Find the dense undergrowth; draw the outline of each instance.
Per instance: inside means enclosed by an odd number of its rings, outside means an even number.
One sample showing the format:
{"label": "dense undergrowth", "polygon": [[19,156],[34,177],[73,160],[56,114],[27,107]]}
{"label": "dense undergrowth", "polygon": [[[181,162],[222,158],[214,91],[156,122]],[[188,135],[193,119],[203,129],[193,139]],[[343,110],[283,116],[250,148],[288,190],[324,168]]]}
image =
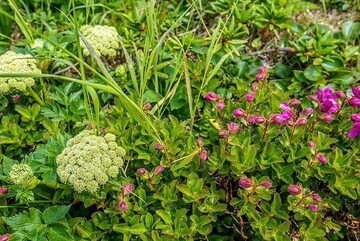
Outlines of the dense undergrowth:
{"label": "dense undergrowth", "polygon": [[359,1],[334,0],[312,1],[283,0],[269,1],[253,0],[185,1],[21,0],[2,0],[0,4],[0,217],[0,240],[51,240],[288,240],[358,240],[360,234],[359,203],[360,118]]}

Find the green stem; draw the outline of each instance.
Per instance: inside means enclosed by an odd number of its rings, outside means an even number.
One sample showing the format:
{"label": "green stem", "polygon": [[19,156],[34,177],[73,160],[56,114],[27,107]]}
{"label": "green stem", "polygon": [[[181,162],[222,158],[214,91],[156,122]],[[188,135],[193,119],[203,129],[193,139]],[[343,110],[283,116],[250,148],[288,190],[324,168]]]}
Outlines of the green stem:
{"label": "green stem", "polygon": [[27,88],[28,93],[36,100],[36,103],[37,101],[40,105],[44,105],[44,103],[39,96],[32,88],[28,87]]}

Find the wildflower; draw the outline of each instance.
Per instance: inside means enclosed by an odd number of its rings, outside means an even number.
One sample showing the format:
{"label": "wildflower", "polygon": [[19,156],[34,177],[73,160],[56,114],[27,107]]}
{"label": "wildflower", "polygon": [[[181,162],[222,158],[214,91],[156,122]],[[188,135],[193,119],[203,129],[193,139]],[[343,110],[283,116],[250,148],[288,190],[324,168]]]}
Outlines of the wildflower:
{"label": "wildflower", "polygon": [[247,118],[247,122],[251,125],[253,125],[255,123],[255,119],[254,116],[250,116],[250,114]]}
{"label": "wildflower", "polygon": [[359,135],[360,135],[360,122],[356,122],[358,123],[353,123],[353,126],[351,130],[349,131],[348,135],[350,139],[354,139],[355,138]]}
{"label": "wildflower", "polygon": [[271,188],[272,186],[272,182],[268,181],[265,181],[261,183],[262,186],[266,188]]}
{"label": "wildflower", "polygon": [[354,122],[360,122],[360,114],[352,114],[350,117],[350,119]]}
{"label": "wildflower", "polygon": [[265,81],[267,76],[267,72],[266,67],[262,66],[258,68],[259,73],[255,75],[255,78],[260,81],[264,82]]}
{"label": "wildflower", "polygon": [[287,122],[288,125],[292,127],[296,125],[296,123],[294,121],[290,120]]}
{"label": "wildflower", "polygon": [[255,122],[258,123],[262,123],[266,122],[266,119],[264,117],[260,116],[253,116]]}
{"label": "wildflower", "polygon": [[338,98],[342,98],[340,99],[346,98],[346,96],[344,92],[339,90],[338,89],[335,93]]}
{"label": "wildflower", "polygon": [[213,102],[217,100],[218,100],[218,96],[213,92],[208,92],[205,97],[206,98],[208,102]]}
{"label": "wildflower", "polygon": [[233,112],[234,117],[239,118],[243,117],[247,114],[246,113],[243,109],[235,109]]}
{"label": "wildflower", "polygon": [[252,90],[254,91],[258,91],[259,87],[258,88],[258,84],[259,83],[255,82],[253,83],[252,84]]}
{"label": "wildflower", "polygon": [[254,93],[253,92],[249,92],[246,96],[246,100],[249,102],[253,102],[254,100]]}
{"label": "wildflower", "polygon": [[253,186],[253,184],[251,178],[240,178],[239,181],[239,186],[243,188],[249,188]]}
{"label": "wildflower", "polygon": [[317,95],[317,99],[319,106],[320,111],[326,114],[330,114],[338,112],[340,108],[340,106],[337,100],[337,95],[332,93],[332,88],[330,87],[328,87],[323,90],[319,89],[318,90]]}
{"label": "wildflower", "polygon": [[143,175],[147,173],[147,170],[144,168],[139,168],[137,171],[137,172],[139,175]]}
{"label": "wildflower", "polygon": [[162,173],[164,169],[162,165],[160,163],[160,165],[156,167],[154,173],[155,175],[158,174]]}
{"label": "wildflower", "polygon": [[299,125],[305,125],[307,122],[307,118],[303,117],[301,117],[297,120],[296,124]]}
{"label": "wildflower", "polygon": [[282,112],[281,117],[285,123],[292,118],[295,114],[293,110],[289,105],[288,103],[284,102],[282,102],[280,106],[280,107],[283,111],[283,114]]}
{"label": "wildflower", "polygon": [[269,119],[270,123],[275,124],[279,124],[283,125],[284,121],[282,117],[281,118],[281,114],[272,114]]}
{"label": "wildflower", "polygon": [[220,136],[225,137],[229,135],[229,132],[226,130],[220,130],[219,133]]}
{"label": "wildflower", "polygon": [[301,188],[297,185],[293,184],[290,184],[288,187],[288,192],[293,195],[297,195],[301,193],[302,192]]}
{"label": "wildflower", "polygon": [[234,133],[238,131],[239,127],[236,123],[232,122],[229,124],[228,123],[228,127],[229,133]]}
{"label": "wildflower", "polygon": [[318,203],[320,203],[322,200],[320,196],[321,195],[319,195],[315,193],[313,194],[312,194],[309,196],[313,199],[312,200]]}
{"label": "wildflower", "polygon": [[125,200],[121,200],[118,204],[118,208],[122,211],[126,211],[128,207],[126,201]]}
{"label": "wildflower", "polygon": [[324,115],[320,116],[320,120],[321,119],[326,122],[329,123],[333,121],[334,120],[333,116],[332,116],[329,114],[322,114]]}
{"label": "wildflower", "polygon": [[316,149],[316,144],[312,141],[308,141],[309,146],[313,149]]}
{"label": "wildflower", "polygon": [[203,147],[203,142],[201,138],[197,139],[196,144],[197,142],[198,147]]}
{"label": "wildflower", "polygon": [[299,105],[301,104],[300,100],[296,99],[291,99],[289,102],[289,104],[290,106]]}
{"label": "wildflower", "polygon": [[4,234],[0,236],[0,241],[5,241],[10,240],[11,236],[10,234]]}
{"label": "wildflower", "polygon": [[163,146],[158,142],[157,141],[154,145],[154,147],[155,149],[161,151],[159,150],[163,150]]}
{"label": "wildflower", "polygon": [[219,100],[218,104],[217,105],[217,109],[220,111],[224,109],[225,107],[224,100]]}
{"label": "wildflower", "polygon": [[143,110],[150,110],[152,107],[151,103],[147,103],[143,106]]}
{"label": "wildflower", "polygon": [[352,88],[353,97],[349,100],[349,104],[355,107],[360,107],[360,86],[356,87],[355,86],[353,87]]}
{"label": "wildflower", "polygon": [[133,185],[131,184],[125,184],[124,186],[123,184],[123,189],[124,195],[128,195],[132,192],[133,188]]}
{"label": "wildflower", "polygon": [[202,150],[200,154],[200,158],[203,162],[204,161],[207,159],[207,151],[206,150]]}
{"label": "wildflower", "polygon": [[313,211],[317,211],[318,210],[318,206],[310,204],[309,207],[310,210]]}
{"label": "wildflower", "polygon": [[0,195],[4,195],[8,193],[8,189],[5,187],[0,187]]}
{"label": "wildflower", "polygon": [[313,112],[314,111],[313,108],[305,108],[302,113],[304,115],[311,115]]}
{"label": "wildflower", "polygon": [[316,156],[316,157],[320,163],[321,162],[322,164],[326,164],[328,161],[324,154],[320,153],[319,152]]}

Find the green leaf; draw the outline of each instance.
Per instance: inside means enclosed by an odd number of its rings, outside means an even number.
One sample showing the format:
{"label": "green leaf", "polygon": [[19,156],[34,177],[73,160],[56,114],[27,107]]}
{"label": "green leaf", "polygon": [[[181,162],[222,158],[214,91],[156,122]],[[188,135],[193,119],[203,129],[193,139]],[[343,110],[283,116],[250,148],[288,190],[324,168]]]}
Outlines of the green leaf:
{"label": "green leaf", "polygon": [[147,230],[144,224],[140,223],[138,224],[134,224],[136,225],[131,226],[130,232],[133,234],[138,235],[143,233],[147,231]]}
{"label": "green leaf", "polygon": [[312,66],[308,66],[304,71],[304,75],[308,80],[313,81],[319,81],[323,79],[323,75],[321,69],[318,67],[311,65]]}
{"label": "green leaf", "polygon": [[346,40],[349,41],[356,40],[354,39],[358,38],[360,30],[360,23],[358,22],[354,23],[353,21],[346,21],[342,26],[342,32]]}
{"label": "green leaf", "polygon": [[69,206],[55,206],[49,207],[43,211],[42,217],[45,223],[47,224],[51,224],[56,222],[60,220],[65,217],[65,216],[70,209],[71,207],[71,205],[67,205]]}
{"label": "green leaf", "polygon": [[165,223],[171,225],[172,223],[171,214],[168,212],[164,210],[158,210],[157,209],[156,214],[159,216],[163,219]]}

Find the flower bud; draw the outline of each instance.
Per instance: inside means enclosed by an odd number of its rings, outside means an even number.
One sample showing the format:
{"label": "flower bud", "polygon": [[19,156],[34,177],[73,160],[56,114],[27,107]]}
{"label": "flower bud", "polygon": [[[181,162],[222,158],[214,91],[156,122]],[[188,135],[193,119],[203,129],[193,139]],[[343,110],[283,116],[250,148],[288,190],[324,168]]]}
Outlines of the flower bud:
{"label": "flower bud", "polygon": [[11,236],[10,234],[4,234],[0,236],[0,241],[5,241],[10,240]]}
{"label": "flower bud", "polygon": [[320,163],[321,162],[322,164],[326,164],[328,161],[324,154],[320,153],[319,152],[316,156],[316,157]]}
{"label": "flower bud", "polygon": [[147,170],[144,168],[139,168],[137,171],[137,172],[139,175],[143,175],[147,173]]}
{"label": "flower bud", "polygon": [[270,181],[265,181],[261,183],[262,186],[266,188],[271,188],[272,186],[272,182]]}
{"label": "flower bud", "polygon": [[102,134],[106,133],[106,130],[105,129],[101,129],[98,131]]}
{"label": "flower bud", "polygon": [[246,100],[249,102],[253,102],[254,100],[254,93],[253,92],[249,92],[246,96]]}
{"label": "flower bud", "polygon": [[283,124],[284,121],[282,117],[281,118],[281,114],[272,114],[269,119],[269,122],[272,124]]}
{"label": "flower bud", "polygon": [[256,82],[252,83],[252,90],[256,92],[257,90],[258,92],[259,86],[258,88],[258,84],[259,83]]}
{"label": "flower bud", "polygon": [[313,211],[317,211],[318,210],[318,206],[310,204],[309,207],[310,210]]}
{"label": "flower bud", "polygon": [[360,114],[352,114],[350,117],[350,119],[354,122],[360,122]]}
{"label": "flower bud", "polygon": [[260,66],[258,69],[259,73],[266,74],[267,72],[267,70],[265,66]]}
{"label": "flower bud", "polygon": [[163,172],[164,169],[162,165],[161,164],[155,168],[154,174],[161,174],[159,173]]}
{"label": "flower bud", "polygon": [[248,124],[253,125],[255,123],[255,119],[254,116],[248,116],[247,119]]}
{"label": "flower bud", "polygon": [[349,104],[352,106],[356,107],[360,107],[360,98],[354,97],[353,97],[349,99]]}
{"label": "flower bud", "polygon": [[118,204],[118,208],[122,211],[126,211],[128,207],[126,201],[125,200],[121,200]]}
{"label": "flower bud", "polygon": [[243,109],[235,109],[233,112],[234,117],[239,118],[243,117],[247,114],[246,113]]}
{"label": "flower bud", "polygon": [[290,184],[288,187],[288,192],[293,195],[299,195],[302,191],[300,187],[298,185]]}
{"label": "flower bud", "polygon": [[298,119],[296,123],[298,125],[305,125],[307,122],[307,118],[303,117],[302,117],[298,118]]}
{"label": "flower bud", "polygon": [[218,96],[213,92],[208,92],[205,97],[208,102],[214,102],[214,101],[218,100]]}
{"label": "flower bud", "polygon": [[296,125],[296,123],[294,121],[290,120],[286,123],[290,126],[291,126],[291,127]]}
{"label": "flower bud", "polygon": [[266,122],[266,119],[264,117],[260,116],[253,116],[255,122],[258,123],[262,123]]}
{"label": "flower bud", "polygon": [[255,75],[255,78],[258,80],[263,82],[263,80],[264,82],[266,77],[265,74],[259,73]]}
{"label": "flower bud", "polygon": [[329,114],[324,114],[319,118],[328,123],[330,123],[335,119]]}
{"label": "flower bud", "polygon": [[18,95],[13,95],[12,98],[13,101],[16,102],[20,100],[21,96],[17,94]]}
{"label": "flower bud", "polygon": [[91,123],[90,122],[87,126],[87,129],[93,129],[93,127]]}
{"label": "flower bud", "polygon": [[300,105],[301,104],[300,100],[296,99],[291,99],[288,104],[292,106],[296,105]]}
{"label": "flower bud", "polygon": [[228,127],[229,133],[234,133],[238,131],[239,127],[236,123],[232,122],[229,124],[228,123]]}
{"label": "flower bud", "polygon": [[312,101],[317,101],[318,100],[316,95],[310,95],[309,99]]}
{"label": "flower bud", "polygon": [[8,189],[5,187],[0,187],[0,195],[4,195],[8,193]]}
{"label": "flower bud", "polygon": [[313,112],[314,111],[313,108],[305,108],[302,113],[302,114],[307,115],[311,115]]}
{"label": "flower bud", "polygon": [[224,100],[220,100],[217,105],[217,109],[220,111],[224,109],[225,107]]}
{"label": "flower bud", "polygon": [[154,147],[155,149],[161,151],[159,150],[163,150],[163,146],[158,142],[157,141],[154,145]]}
{"label": "flower bud", "polygon": [[320,203],[322,200],[320,196],[321,195],[319,195],[315,193],[310,195],[313,201],[318,202],[316,203]]}
{"label": "flower bud", "polygon": [[131,184],[125,184],[124,186],[123,184],[123,189],[124,195],[128,195],[132,192],[133,188],[133,185]]}
{"label": "flower bud", "polygon": [[239,181],[239,186],[243,188],[249,188],[253,186],[253,184],[251,178],[240,178]]}
{"label": "flower bud", "polygon": [[335,93],[338,98],[346,98],[346,96],[344,92],[339,90],[338,89]]}
{"label": "flower bud", "polygon": [[204,161],[207,159],[207,151],[206,150],[202,150],[200,154],[200,158],[203,162]]}
{"label": "flower bud", "polygon": [[203,147],[203,142],[201,138],[197,139],[196,144],[197,142],[198,147]]}
{"label": "flower bud", "polygon": [[308,141],[308,145],[313,149],[316,149],[316,144],[312,141]]}
{"label": "flower bud", "polygon": [[152,107],[151,103],[147,103],[143,106],[143,110],[150,110]]}
{"label": "flower bud", "polygon": [[220,136],[225,137],[229,135],[229,132],[226,130],[220,130],[219,133]]}

